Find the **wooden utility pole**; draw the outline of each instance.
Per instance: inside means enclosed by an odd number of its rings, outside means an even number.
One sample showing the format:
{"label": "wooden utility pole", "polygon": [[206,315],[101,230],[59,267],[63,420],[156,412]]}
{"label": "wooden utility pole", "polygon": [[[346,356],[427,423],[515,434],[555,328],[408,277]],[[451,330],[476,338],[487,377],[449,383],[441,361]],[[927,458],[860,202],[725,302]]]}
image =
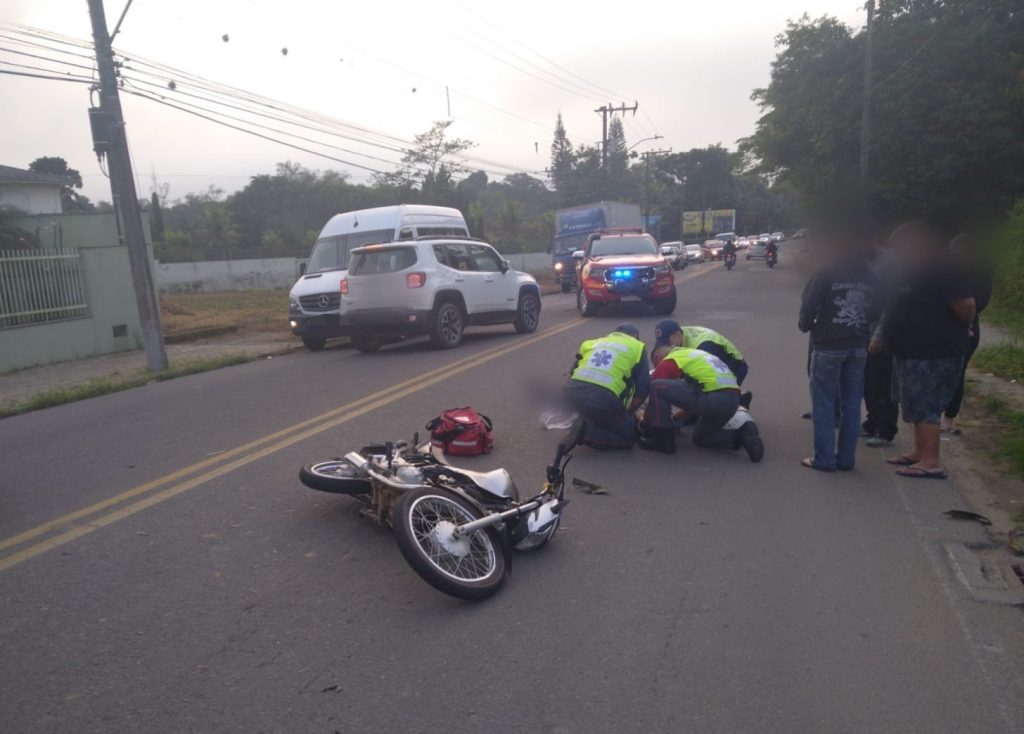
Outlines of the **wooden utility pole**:
{"label": "wooden utility pole", "polygon": [[628,107],[623,103],[616,107],[611,104],[604,105],[594,111],[602,116],[601,162],[602,174],[602,199],[607,198],[607,188],[608,176],[607,172],[608,146],[608,116],[616,112],[624,114],[631,111],[635,115],[638,109],[638,102],[634,102],[634,106]]}
{"label": "wooden utility pole", "polygon": [[875,5],[874,0],[867,0],[866,7],[867,13],[862,108],[862,122],[860,144],[860,190],[862,201],[867,202],[869,185],[870,140],[871,104],[872,70],[873,20]]}
{"label": "wooden utility pole", "polygon": [[163,338],[158,299],[146,245],[118,90],[118,82],[102,0],[87,0],[92,27],[99,80],[100,108],[109,121],[111,137],[106,155],[113,205],[120,224],[120,237],[128,252],[148,368],[152,371],[166,370],[168,364]]}

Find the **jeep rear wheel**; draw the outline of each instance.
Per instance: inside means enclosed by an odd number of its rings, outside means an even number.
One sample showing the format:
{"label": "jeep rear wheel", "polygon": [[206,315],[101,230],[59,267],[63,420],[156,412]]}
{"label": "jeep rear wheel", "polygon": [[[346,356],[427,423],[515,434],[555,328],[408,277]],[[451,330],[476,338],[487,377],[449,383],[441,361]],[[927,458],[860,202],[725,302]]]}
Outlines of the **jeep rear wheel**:
{"label": "jeep rear wheel", "polygon": [[435,348],[442,349],[454,348],[461,343],[464,329],[464,321],[462,312],[457,304],[449,301],[441,303],[436,307],[430,333],[430,341]]}
{"label": "jeep rear wheel", "polygon": [[586,289],[582,286],[578,286],[577,291],[577,306],[578,310],[583,317],[590,317],[596,315],[600,307],[599,305],[590,301],[586,294]]}
{"label": "jeep rear wheel", "polygon": [[540,300],[536,292],[532,290],[527,290],[521,293],[516,318],[514,322],[514,328],[519,333],[530,333],[535,332],[539,324],[540,306]]}

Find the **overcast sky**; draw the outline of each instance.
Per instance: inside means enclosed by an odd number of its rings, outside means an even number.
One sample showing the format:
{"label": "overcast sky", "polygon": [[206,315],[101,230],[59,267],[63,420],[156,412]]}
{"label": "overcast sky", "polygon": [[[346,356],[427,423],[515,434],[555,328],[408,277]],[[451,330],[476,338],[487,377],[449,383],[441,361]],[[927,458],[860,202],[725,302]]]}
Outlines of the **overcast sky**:
{"label": "overcast sky", "polygon": [[[572,142],[592,144],[600,139],[600,103],[639,102],[641,112],[625,121],[629,144],[659,132],[665,139],[637,146],[682,150],[718,143],[729,146],[752,132],[758,114],[749,92],[768,82],[775,36],[800,14],[833,15],[855,27],[864,21],[860,0],[633,0],[629,2],[563,2],[466,0],[344,2],[318,0],[135,0],[114,45],[130,57],[131,53],[405,140],[448,115],[445,85],[449,87],[454,134],[477,141],[473,156],[524,170],[539,171],[546,167],[556,113],[561,110]],[[276,162],[290,159],[311,167],[345,169],[344,165],[239,133],[142,99],[125,96],[123,103],[140,191],[148,195],[153,175],[170,185],[172,199],[213,184],[230,191],[244,186],[249,176],[272,171]],[[92,153],[86,110],[90,100],[86,86],[0,75],[0,94],[6,103],[0,138],[0,163],[22,167],[41,155],[61,155],[84,174],[86,196],[109,200],[109,190]],[[90,30],[86,0],[2,0],[0,23],[28,25],[88,40]],[[334,140],[336,144],[395,161],[398,154]],[[108,22],[113,27],[125,0],[106,0]],[[389,164],[337,152],[340,157],[382,169]],[[366,180],[368,173],[351,168],[353,180]],[[0,47],[19,48],[1,38]],[[3,55],[9,61],[36,62]]]}

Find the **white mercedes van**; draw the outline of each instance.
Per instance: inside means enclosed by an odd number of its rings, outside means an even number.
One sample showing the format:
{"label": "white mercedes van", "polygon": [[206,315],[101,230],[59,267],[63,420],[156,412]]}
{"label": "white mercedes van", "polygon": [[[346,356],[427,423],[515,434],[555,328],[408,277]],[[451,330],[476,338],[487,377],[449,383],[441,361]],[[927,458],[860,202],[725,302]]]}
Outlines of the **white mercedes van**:
{"label": "white mercedes van", "polygon": [[469,237],[468,227],[460,211],[454,208],[420,205],[399,205],[362,210],[334,215],[324,226],[311,253],[305,272],[293,286],[289,296],[289,322],[292,333],[300,337],[307,348],[316,352],[324,347],[328,338],[347,335],[339,318],[340,284],[346,273],[351,250],[366,245],[387,243],[399,240],[411,240],[421,236],[446,236]]}

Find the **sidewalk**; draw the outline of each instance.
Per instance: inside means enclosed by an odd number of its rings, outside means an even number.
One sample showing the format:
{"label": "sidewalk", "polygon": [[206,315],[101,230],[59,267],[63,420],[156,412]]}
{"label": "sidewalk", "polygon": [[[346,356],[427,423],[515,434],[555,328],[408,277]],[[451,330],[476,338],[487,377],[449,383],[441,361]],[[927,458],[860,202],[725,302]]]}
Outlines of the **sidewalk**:
{"label": "sidewalk", "polygon": [[[0,406],[25,400],[39,393],[60,388],[71,388],[97,379],[143,372],[146,367],[145,354],[140,350],[78,359],[0,374]],[[289,334],[273,333],[254,333],[215,338],[166,346],[168,358],[172,366],[193,362],[240,356],[256,357],[286,353],[302,347],[301,343]]]}

